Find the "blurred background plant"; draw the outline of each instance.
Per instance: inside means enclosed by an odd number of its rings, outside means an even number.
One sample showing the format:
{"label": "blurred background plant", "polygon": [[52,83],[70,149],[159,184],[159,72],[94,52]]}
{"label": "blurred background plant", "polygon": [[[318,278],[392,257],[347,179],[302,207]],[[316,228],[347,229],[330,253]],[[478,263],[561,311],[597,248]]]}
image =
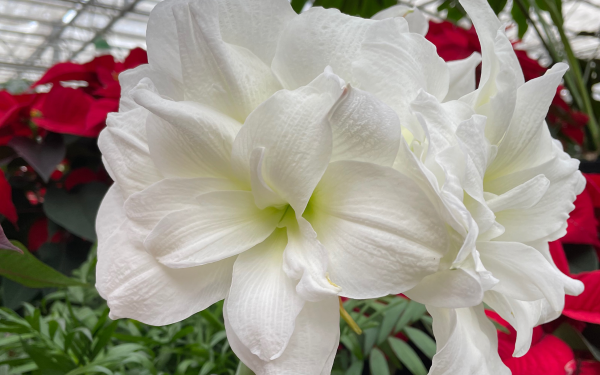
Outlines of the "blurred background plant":
{"label": "blurred background plant", "polygon": [[[136,48],[116,59],[106,53],[110,43],[101,38],[94,38],[95,57],[86,63],[65,62],[52,66],[34,82],[11,78],[0,92],[0,204],[4,237],[0,234],[0,374],[201,374],[248,374],[229,347],[224,330],[221,302],[173,326],[153,327],[128,319],[113,321],[108,316],[108,308],[95,289],[95,218],[98,206],[111,181],[102,164],[96,142],[108,113],[117,109],[120,90],[118,73],[147,62],[145,51]],[[489,0],[491,6],[506,23],[527,81],[543,74],[548,66],[561,60],[572,65],[552,104],[547,121],[552,132],[573,156],[592,162],[583,165],[581,170],[599,173],[596,161],[600,147],[600,102],[594,99],[593,88],[599,81],[600,30],[575,32],[565,27],[565,7],[560,0]],[[557,267],[585,283],[587,289],[580,297],[568,297],[562,317],[535,329],[531,352],[520,358],[511,357],[517,333],[491,310],[487,312],[498,328],[499,354],[515,375],[600,375],[600,288],[598,220],[600,213],[600,174],[587,173],[588,187],[577,199],[566,237],[550,245]],[[389,296],[377,300],[345,300],[342,307],[358,324],[360,331],[340,320],[341,338],[332,373],[336,375],[426,374],[436,350],[432,321],[424,306],[401,296]],[[477,36],[457,0],[423,2],[419,7],[431,19],[427,39],[437,46],[439,55],[447,61],[465,58],[480,48]],[[313,6],[336,8],[347,14],[368,17],[398,2],[391,0],[291,0],[297,13]],[[575,53],[573,44],[579,36],[596,40],[596,50],[588,54]],[[588,0],[578,0],[595,8],[600,6]]]}

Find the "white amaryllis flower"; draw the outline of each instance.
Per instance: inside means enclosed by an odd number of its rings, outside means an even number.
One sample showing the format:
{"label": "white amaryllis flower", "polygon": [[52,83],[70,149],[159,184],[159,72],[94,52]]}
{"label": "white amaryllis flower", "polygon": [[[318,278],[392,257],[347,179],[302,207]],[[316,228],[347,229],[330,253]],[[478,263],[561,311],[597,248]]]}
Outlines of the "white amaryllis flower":
{"label": "white amaryllis flower", "polygon": [[475,294],[471,285],[464,283],[464,275],[483,268],[491,274],[490,282],[483,284],[483,300],[518,331],[514,355],[523,356],[530,347],[533,327],[557,318],[563,309],[565,293],[575,295],[582,293],[583,285],[561,273],[554,264],[548,250],[548,243],[566,234],[566,222],[576,196],[583,190],[586,181],[578,170],[579,162],[564,153],[559,142],[552,139],[544,119],[562,76],[568,68],[565,64],[557,64],[543,76],[525,83],[518,61],[500,23],[485,1],[475,0],[462,0],[461,3],[472,19],[481,40],[483,59],[481,84],[477,90],[451,101],[442,101],[422,91],[410,105],[422,125],[423,133],[412,140],[411,148],[437,182],[440,195],[464,221],[465,228],[476,236],[475,248],[464,248],[443,258],[439,273],[428,276],[406,294],[412,298],[426,304],[433,318],[437,347],[430,375],[470,374],[511,374],[498,357],[496,330],[486,317],[482,305],[473,297],[471,307],[458,308],[456,302],[466,303]]}
{"label": "white amaryllis flower", "polygon": [[[421,161],[409,149],[401,131],[418,138],[425,133],[409,104],[422,92],[438,100],[462,95],[472,78],[463,78],[464,63],[448,66],[419,32],[426,32],[419,20],[408,23],[400,14],[380,15],[381,20],[365,20],[318,8],[296,16],[286,0],[168,0],[158,4],[151,14],[147,32],[149,63],[119,76],[123,91],[119,113],[111,114],[99,140],[106,167],[115,182],[103,202],[97,219],[98,245],[97,287],[111,309],[111,318],[128,317],[159,326],[179,321],[225,298],[224,314],[229,343],[240,359],[258,374],[329,374],[338,344],[339,328],[338,294],[355,298],[374,298],[411,289],[426,277],[440,271],[440,261],[450,254],[472,252],[475,240],[443,198]],[[471,255],[475,269],[465,273],[465,282],[474,289],[479,304],[486,284],[494,281]],[[472,305],[470,298],[455,307]]]}

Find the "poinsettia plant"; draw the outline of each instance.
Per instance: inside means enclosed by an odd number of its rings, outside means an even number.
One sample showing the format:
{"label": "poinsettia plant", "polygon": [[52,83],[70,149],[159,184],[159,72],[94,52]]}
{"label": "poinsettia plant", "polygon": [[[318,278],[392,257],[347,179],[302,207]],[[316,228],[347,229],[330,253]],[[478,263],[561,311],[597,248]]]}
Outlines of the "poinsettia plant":
{"label": "poinsettia plant", "polygon": [[[199,327],[208,322],[212,336],[204,336],[186,326],[191,320],[169,326],[176,330],[168,343],[149,327],[132,321],[112,325],[104,303],[84,285],[93,283],[94,247],[97,236],[94,225],[99,204],[112,182],[104,167],[97,145],[97,137],[106,124],[107,113],[118,111],[121,92],[119,73],[148,62],[145,50],[134,49],[123,62],[109,55],[100,56],[85,64],[67,62],[55,65],[24,93],[0,92],[0,212],[4,218],[0,240],[0,249],[0,273],[5,277],[2,282],[2,304],[26,315],[19,340],[10,339],[10,350],[18,353],[18,366],[40,371],[45,363],[30,347],[63,340],[30,323],[43,314],[46,302],[62,298],[71,309],[69,297],[75,301],[74,323],[63,329],[66,337],[89,329],[91,340],[85,351],[63,348],[59,357],[66,360],[63,369],[77,373],[93,373],[94,366],[123,370],[122,363],[102,363],[103,344],[107,353],[125,342],[143,343],[149,347],[132,350],[138,356],[131,366],[143,366],[151,372],[161,371],[181,373],[233,373],[236,363],[226,341],[221,304],[199,316],[207,321],[190,323]],[[514,375],[600,374],[600,285],[599,254],[600,174],[586,174],[587,187],[577,199],[569,223],[567,235],[549,246],[553,261],[562,272],[584,283],[586,290],[577,297],[567,296],[563,315],[554,321],[534,328],[530,352],[521,357],[512,357],[518,333],[492,309],[485,311],[497,328],[500,358]],[[357,374],[369,372],[375,374],[400,373],[425,374],[436,351],[431,318],[423,305],[401,295],[363,301],[346,299],[341,306],[341,341],[333,366],[334,374]],[[582,149],[592,149],[594,142],[589,139],[590,113],[586,106],[568,102],[562,93],[574,87],[569,80],[558,88],[546,119],[554,136],[560,139],[567,150],[579,155]],[[448,62],[463,59],[482,49],[474,28],[465,29],[453,23],[431,21],[425,37],[436,46],[438,55]],[[396,1],[316,1],[315,5],[340,8],[345,13],[370,17]],[[515,50],[527,82],[539,77],[548,70],[521,50]],[[166,365],[164,346],[177,345],[172,351],[180,353],[198,341],[207,344],[182,355],[185,360]],[[18,318],[8,313],[0,318],[0,332],[15,333]],[[94,324],[86,326],[78,314],[85,314],[90,306],[94,311]],[[72,286],[60,297],[50,294],[49,288]],[[293,9],[300,11],[307,2],[292,0]],[[194,356],[206,352],[209,345],[211,354],[198,361]],[[213,347],[218,347],[223,359],[214,360]],[[70,277],[74,269],[76,277],[86,270],[88,276],[77,279]],[[0,343],[0,361],[15,360],[6,358]],[[37,310],[29,305],[22,308],[24,302],[42,306]]]}
{"label": "poinsettia plant", "polygon": [[[102,164],[97,145],[98,134],[105,126],[107,114],[117,110],[120,94],[119,73],[147,62],[146,52],[138,48],[131,51],[124,61],[116,61],[112,55],[102,55],[85,64],[67,62],[55,65],[26,91],[21,93],[0,92],[0,149],[2,168],[0,175],[0,213],[5,219],[2,225],[7,237],[25,245],[30,252],[39,252],[37,257],[68,274],[83,261],[96,236],[94,225],[97,208],[111,181]],[[4,283],[3,305],[13,307],[34,297],[35,293],[20,286]],[[11,271],[3,269],[5,275]]]}

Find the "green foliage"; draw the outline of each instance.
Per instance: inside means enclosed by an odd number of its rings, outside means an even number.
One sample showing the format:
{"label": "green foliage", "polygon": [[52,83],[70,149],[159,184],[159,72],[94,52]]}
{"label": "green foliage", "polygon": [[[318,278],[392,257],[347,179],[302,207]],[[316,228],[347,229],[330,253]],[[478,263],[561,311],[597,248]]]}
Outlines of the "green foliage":
{"label": "green foliage", "polygon": [[565,244],[564,246],[569,265],[570,272],[574,274],[585,272],[598,270],[599,266],[598,256],[597,255],[596,250],[593,245],[587,245]]}
{"label": "green foliage", "polygon": [[344,307],[363,330],[363,335],[356,335],[345,322],[341,321],[341,335],[340,340],[343,348],[336,356],[332,373],[336,375],[358,375],[363,373],[364,369],[368,369],[372,375],[383,375],[400,373],[405,374],[427,374],[426,370],[431,364],[431,358],[435,353],[435,343],[432,337],[431,326],[431,318],[422,304],[397,296],[388,297],[372,300],[349,300],[344,303]]}
{"label": "green foliage", "polygon": [[[370,18],[378,12],[382,10],[397,4],[397,0],[315,0],[312,6],[320,6],[326,8],[334,8],[338,9],[343,13],[355,16],[359,16],[365,18]],[[309,0],[292,0],[291,4],[294,10],[299,13]]]}
{"label": "green foliage", "polygon": [[0,309],[0,373],[45,375],[112,374],[170,374],[181,375],[234,374],[239,362],[228,345],[222,319],[222,302],[181,322],[162,327],[152,327],[133,320],[122,320],[114,321],[109,318],[109,310],[94,288],[95,256],[91,251],[89,260],[74,272],[79,284],[49,294],[36,306],[24,303],[22,316],[7,308]]}
{"label": "green foliage", "polygon": [[83,238],[94,241],[96,239],[95,226],[95,220],[99,205],[108,188],[105,184],[97,183],[90,183],[83,186],[75,192],[71,193],[59,188],[49,188],[46,194],[44,206],[44,210],[48,218],[49,218],[72,233]]}
{"label": "green foliage", "polygon": [[17,282],[27,287],[34,288],[57,287],[62,287],[78,285],[82,285],[81,283],[62,274],[42,262],[30,253],[27,250],[23,245],[15,241],[12,243],[23,251],[23,254],[8,250],[0,250],[0,275]]}

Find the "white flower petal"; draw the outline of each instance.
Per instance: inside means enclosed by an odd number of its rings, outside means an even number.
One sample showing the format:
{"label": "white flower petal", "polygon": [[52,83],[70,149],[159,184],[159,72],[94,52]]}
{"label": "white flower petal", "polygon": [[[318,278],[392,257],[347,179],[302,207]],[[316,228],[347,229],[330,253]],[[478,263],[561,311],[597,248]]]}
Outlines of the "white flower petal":
{"label": "white flower petal", "polygon": [[397,114],[389,107],[368,92],[348,86],[342,97],[331,114],[330,120],[333,137],[333,148],[331,161],[344,160],[350,160],[365,161],[388,166],[392,166],[397,154],[401,136],[401,126]]}
{"label": "white flower petal", "polygon": [[229,342],[236,355],[257,375],[330,375],[335,354],[339,344],[339,306],[337,297],[333,297],[319,302],[307,302],[296,319],[294,332],[288,343],[286,350],[280,357],[272,361],[264,362],[254,355],[244,346],[231,327],[227,313],[228,302],[226,299],[224,311],[225,325]]}
{"label": "white flower petal", "polygon": [[523,85],[524,81],[522,70],[514,52],[504,59],[498,56],[494,44],[499,30],[503,30],[501,23],[489,5],[484,0],[460,0],[460,4],[464,7],[473,23],[480,41],[482,52],[483,60],[481,80],[481,86],[485,85],[496,78],[494,74],[499,67],[495,64],[500,60],[507,64],[507,68],[513,71],[517,76],[517,86]]}
{"label": "white flower petal", "polygon": [[232,177],[230,162],[231,149],[235,136],[242,125],[233,119],[206,106],[192,102],[176,102],[165,99],[156,93],[151,91],[152,83],[147,80],[143,80],[132,93],[136,102],[151,112],[146,123],[146,128],[150,153],[155,163],[164,176],[189,178],[196,177]]}
{"label": "white flower petal", "polygon": [[278,229],[264,241],[251,249],[239,255],[234,265],[232,286],[227,301],[227,314],[230,326],[244,346],[263,361],[274,360],[282,355],[294,330],[294,326],[296,318],[302,309],[305,301],[296,293],[295,286],[296,282],[287,276],[283,270],[283,252],[287,242],[286,230]]}
{"label": "white flower petal", "polygon": [[373,94],[398,113],[402,126],[411,131],[416,139],[423,140],[422,132],[410,111],[409,105],[422,89],[439,100],[447,96],[449,81],[449,73],[447,65],[437,54],[436,47],[419,34],[402,32],[402,19],[392,18],[381,21],[369,29],[360,50],[360,59],[353,63],[353,78],[351,82],[360,88]]}
{"label": "white flower petal", "polygon": [[161,263],[173,268],[185,268],[210,263],[236,255],[251,248],[268,237],[275,228],[284,212],[273,208],[261,210],[256,207],[251,191],[216,191],[199,196],[194,207],[173,212],[162,218],[147,237],[144,244],[148,252],[155,256]]}
{"label": "white flower petal", "polygon": [[566,64],[560,63],[555,65],[543,76],[529,81],[519,88],[517,94],[517,103],[511,123],[498,148],[497,156],[488,169],[486,178],[492,179],[496,176],[506,175],[508,171],[517,171],[543,163],[553,156],[553,143],[548,128],[544,121],[546,115],[562,77],[568,68]]}
{"label": "white flower petal", "polygon": [[375,14],[371,19],[378,20],[395,17],[401,17],[405,18],[408,24],[410,32],[419,34],[425,36],[427,33],[429,26],[428,21],[423,14],[418,8],[398,4],[400,5],[394,5]]}
{"label": "white flower petal", "polygon": [[547,261],[539,251],[522,243],[510,242],[488,241],[490,242],[478,242],[477,247],[481,254],[481,260],[485,267],[499,282],[492,290],[512,298],[524,301],[533,301],[545,298],[553,309],[560,311],[564,303],[564,286],[562,273]]}
{"label": "white flower petal", "polygon": [[299,281],[296,287],[297,293],[305,300],[315,302],[339,293],[341,288],[332,285],[327,279],[327,269],[328,261],[326,249],[317,239],[317,235],[308,221],[301,216],[295,217],[288,215],[285,220],[287,229],[288,243],[284,252],[284,258],[283,269],[288,276]]}
{"label": "white flower petal", "polygon": [[275,192],[267,184],[264,179],[262,168],[265,151],[265,147],[256,147],[251,153],[249,162],[250,170],[250,181],[256,205],[261,209],[272,206],[277,207],[282,207],[286,205],[286,202]]}
{"label": "white flower petal", "polygon": [[280,35],[288,23],[298,16],[291,7],[289,1],[283,0],[219,0],[219,24],[222,38],[227,43],[247,48],[269,66],[273,58]]}
{"label": "white flower petal", "polygon": [[484,312],[483,305],[459,309],[446,309],[426,306],[433,319],[433,329],[436,341],[437,351],[429,372],[430,375],[510,375],[511,371],[503,364],[498,354],[498,342],[496,328],[487,318]]}
{"label": "white flower petal", "polygon": [[155,166],[149,153],[145,137],[145,122],[148,112],[141,107],[127,112],[109,114],[107,120],[107,127],[101,133],[98,140],[98,145],[103,155],[105,163],[111,171],[111,175],[119,185],[125,197],[142,190],[153,183],[162,179],[163,177]]}
{"label": "white flower petal", "polygon": [[326,247],[329,257],[329,270],[331,280],[342,288],[342,295],[352,298],[372,298],[384,295],[401,293],[413,287],[424,277],[436,271],[441,257],[448,250],[449,240],[444,221],[439,216],[436,209],[418,185],[406,176],[390,168],[378,166],[374,164],[351,161],[340,161],[331,164],[316,189],[305,216],[315,229],[319,240]]}
{"label": "white flower petal", "polygon": [[262,163],[262,173],[265,183],[285,201],[289,203],[298,214],[302,213],[314,188],[327,167],[331,154],[332,140],[331,129],[327,121],[327,114],[341,95],[343,82],[329,71],[321,75],[309,85],[293,91],[281,90],[258,107],[248,118],[235,140],[232,155],[232,161],[237,174],[250,182],[250,159],[254,150],[259,147],[265,147]]}
{"label": "white flower petal", "polygon": [[286,89],[295,89],[308,84],[323,72],[326,67],[330,66],[336,74],[353,84],[352,77],[352,64],[356,59],[367,29],[377,21],[363,19],[342,14],[336,9],[325,9],[318,7],[314,7],[292,20],[283,31],[272,64],[273,70]]}
{"label": "white flower petal", "polygon": [[547,191],[550,185],[550,181],[545,176],[540,174],[528,181],[512,189],[507,192],[486,201],[489,208],[496,213],[506,210],[517,209],[529,209],[537,204]]}
{"label": "white flower petal", "polygon": [[182,3],[186,3],[187,0],[172,0],[158,3],[151,11],[147,26],[146,35],[146,39],[149,64],[155,69],[181,83],[184,81],[182,74],[179,46],[177,42],[178,38],[176,23],[176,18],[173,13],[173,7]]}
{"label": "white flower petal", "polygon": [[447,62],[449,73],[449,89],[444,101],[456,100],[469,93],[475,90],[476,86],[476,78],[475,71],[481,60],[481,54],[475,52],[467,58],[460,60]]}
{"label": "white flower petal", "polygon": [[[484,301],[492,308],[517,331],[517,338],[515,344],[515,348],[513,356],[520,357],[527,353],[530,347],[533,333],[533,328],[538,325],[543,311],[542,306],[544,300],[530,301],[521,301],[507,297],[500,293],[493,291],[488,291],[485,296]],[[557,318],[560,313],[558,311]]]}
{"label": "white flower petal", "polygon": [[103,244],[114,232],[126,218],[123,207],[124,201],[123,193],[118,184],[114,183],[109,189],[103,199],[98,210],[96,222],[96,230],[98,242]]}
{"label": "white flower petal", "polygon": [[174,3],[171,8],[174,16],[178,39],[168,38],[171,44],[177,39],[186,99],[207,105],[241,122],[255,107],[282,87],[267,65],[248,49],[242,46],[225,43],[222,38],[219,22],[219,6],[217,1],[209,0],[199,2],[187,0]]}
{"label": "white flower petal", "polygon": [[121,225],[109,239],[98,245],[98,262],[96,272],[96,287],[109,304],[111,319],[128,317],[152,325],[162,325],[169,324],[182,320],[222,299],[226,296],[230,286],[234,257],[204,266],[175,270],[159,264],[156,259],[145,251],[143,245],[135,235],[128,231],[129,223],[125,221]]}
{"label": "white flower petal", "polygon": [[209,178],[194,178],[190,179],[177,178],[173,179],[165,179],[158,182],[139,192],[133,194],[126,200],[124,206],[120,209],[124,209],[132,225],[144,236],[148,234],[160,220],[168,214],[177,211],[188,208],[192,208],[196,206],[196,198],[203,194],[214,191],[233,190],[241,190],[236,184],[227,179]]}
{"label": "white flower petal", "polygon": [[480,304],[483,298],[484,294],[478,277],[472,273],[462,268],[456,269],[449,269],[437,272],[422,279],[422,281],[413,288],[403,293],[408,297],[420,303],[435,307],[457,308],[474,306]]}
{"label": "white flower petal", "polygon": [[[502,138],[508,127],[514,112],[517,88],[520,74],[522,82],[522,73],[511,43],[503,30],[497,30],[496,34],[481,39],[482,49],[484,47],[482,69],[487,75],[482,75],[478,89],[464,96],[460,100],[470,104],[477,113],[487,117],[486,136],[492,145],[496,145]],[[493,51],[488,53],[486,50]]]}
{"label": "white flower petal", "polygon": [[124,112],[140,107],[132,98],[130,94],[131,90],[135,88],[142,79],[148,78],[152,81],[158,92],[165,96],[177,101],[183,100],[183,88],[180,82],[162,72],[155,69],[150,64],[144,64],[135,68],[127,70],[119,74],[118,78],[121,89],[121,96],[119,108],[119,112]]}
{"label": "white flower petal", "polygon": [[567,221],[570,212],[575,208],[573,203],[578,193],[579,186],[584,179],[579,170],[562,180],[552,182],[541,199],[531,208],[509,209],[496,213],[496,221],[505,228],[505,232],[495,240],[509,241],[530,242],[539,240],[554,241],[566,235]]}

